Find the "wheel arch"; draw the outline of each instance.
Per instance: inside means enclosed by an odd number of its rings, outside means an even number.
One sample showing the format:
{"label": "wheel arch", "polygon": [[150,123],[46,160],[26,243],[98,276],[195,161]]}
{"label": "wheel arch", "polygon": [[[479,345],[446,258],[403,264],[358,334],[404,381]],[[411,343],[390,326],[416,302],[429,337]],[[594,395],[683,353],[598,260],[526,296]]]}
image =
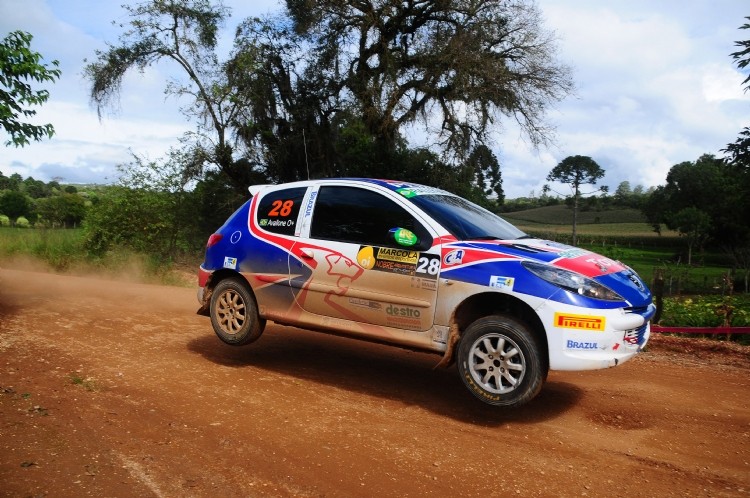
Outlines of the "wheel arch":
{"label": "wheel arch", "polygon": [[211,273],[206,282],[201,298],[200,309],[198,310],[198,314],[208,316],[210,307],[211,297],[216,286],[220,282],[228,278],[236,278],[242,282],[257,301],[257,297],[252,287],[243,275],[235,270],[224,268],[222,268]]}
{"label": "wheel arch", "polygon": [[511,316],[521,320],[529,327],[534,335],[534,339],[541,349],[540,354],[543,359],[545,371],[549,369],[549,346],[544,325],[536,312],[525,302],[513,296],[496,292],[484,292],[469,297],[460,303],[452,313],[450,327],[452,336],[450,341],[453,347],[449,348],[450,364],[455,360],[456,350],[455,346],[466,328],[478,319],[484,317],[497,314]]}

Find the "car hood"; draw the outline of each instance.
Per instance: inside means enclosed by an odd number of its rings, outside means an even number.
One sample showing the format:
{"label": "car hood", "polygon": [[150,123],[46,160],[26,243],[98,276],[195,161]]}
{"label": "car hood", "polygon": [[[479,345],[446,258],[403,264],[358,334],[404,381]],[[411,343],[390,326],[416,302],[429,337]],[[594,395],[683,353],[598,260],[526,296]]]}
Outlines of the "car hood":
{"label": "car hood", "polygon": [[[541,239],[520,239],[509,241],[466,241],[451,245],[453,249],[444,252],[444,264],[447,256],[459,246],[465,248],[462,260],[462,264],[482,264],[484,260],[492,266],[493,262],[515,260],[519,261],[528,260],[544,263],[575,272],[601,283],[619,294],[632,306],[643,306],[651,303],[651,293],[637,274],[624,264],[588,250]],[[447,257],[448,262],[452,259]]]}

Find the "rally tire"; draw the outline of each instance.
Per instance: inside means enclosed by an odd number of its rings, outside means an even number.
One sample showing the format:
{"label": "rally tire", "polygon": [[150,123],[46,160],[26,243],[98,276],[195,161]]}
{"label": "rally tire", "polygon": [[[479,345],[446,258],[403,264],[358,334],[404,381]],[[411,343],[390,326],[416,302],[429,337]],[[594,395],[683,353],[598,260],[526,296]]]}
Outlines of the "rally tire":
{"label": "rally tire", "polygon": [[243,345],[251,343],[259,338],[264,330],[265,320],[261,319],[258,312],[258,307],[254,297],[247,284],[239,278],[233,277],[220,281],[213,290],[210,305],[210,317],[213,328],[218,337],[224,342],[231,345]]}
{"label": "rally tire", "polygon": [[464,383],[473,395],[487,404],[511,408],[520,406],[530,401],[539,393],[546,378],[547,369],[540,353],[541,349],[528,326],[516,318],[500,315],[493,315],[476,320],[464,332],[461,337],[456,359],[459,373]]}

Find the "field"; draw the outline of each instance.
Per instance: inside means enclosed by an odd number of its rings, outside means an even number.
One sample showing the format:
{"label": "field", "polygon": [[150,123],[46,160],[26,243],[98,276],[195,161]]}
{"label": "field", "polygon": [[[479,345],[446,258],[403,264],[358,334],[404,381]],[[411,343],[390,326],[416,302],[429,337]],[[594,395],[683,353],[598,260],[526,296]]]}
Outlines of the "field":
{"label": "field", "polygon": [[[622,262],[636,270],[647,283],[652,283],[656,270],[661,270],[665,279],[665,291],[669,294],[700,293],[722,293],[725,277],[732,264],[722,253],[694,251],[692,265],[687,265],[687,244],[677,233],[661,226],[661,234],[657,234],[646,222],[641,213],[634,209],[615,209],[603,211],[584,211],[579,214],[577,245]],[[563,204],[509,213],[503,213],[502,217],[531,235],[566,243],[572,243],[572,211]]]}
{"label": "field", "polygon": [[[654,244],[660,244],[666,240],[668,244],[677,244],[678,234],[662,226],[662,235],[657,234],[647,222],[639,210],[630,208],[599,211],[579,211],[577,229],[579,236],[610,237],[615,236],[619,238],[630,237],[654,239]],[[547,233],[557,235],[570,235],[572,231],[573,214],[571,209],[563,205],[557,205],[507,213],[502,213],[501,216],[521,229],[533,234]]]}

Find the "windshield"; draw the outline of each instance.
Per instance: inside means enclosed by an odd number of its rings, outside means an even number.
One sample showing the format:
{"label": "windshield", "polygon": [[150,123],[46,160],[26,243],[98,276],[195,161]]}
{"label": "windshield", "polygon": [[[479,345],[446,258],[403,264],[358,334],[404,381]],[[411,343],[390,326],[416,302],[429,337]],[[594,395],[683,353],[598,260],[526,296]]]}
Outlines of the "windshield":
{"label": "windshield", "polygon": [[426,195],[417,195],[409,199],[443,226],[448,232],[459,240],[469,240],[486,239],[511,240],[526,237],[526,234],[498,216],[483,208],[460,197],[440,194],[428,194]]}

